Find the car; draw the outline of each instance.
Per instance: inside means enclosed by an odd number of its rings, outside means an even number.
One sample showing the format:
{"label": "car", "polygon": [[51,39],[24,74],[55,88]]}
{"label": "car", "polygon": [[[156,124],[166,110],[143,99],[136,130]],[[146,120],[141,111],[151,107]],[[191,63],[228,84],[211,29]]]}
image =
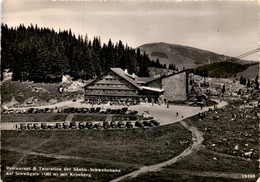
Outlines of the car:
{"label": "car", "polygon": [[62,124],[63,128],[64,129],[68,129],[69,128],[69,124],[68,123],[64,123]]}
{"label": "car", "polygon": [[35,109],[31,112],[34,113],[39,113],[39,109],[37,108],[33,108]]}
{"label": "car", "polygon": [[28,113],[33,113],[34,109],[35,108],[29,108],[28,111]]}
{"label": "car", "polygon": [[44,108],[44,113],[48,113],[49,112],[49,108]]}
{"label": "car", "polygon": [[48,127],[46,123],[41,123],[41,128],[43,129],[47,129]]}
{"label": "car", "polygon": [[93,108],[90,108],[89,113],[94,113],[95,112],[95,108],[91,107]]}
{"label": "car", "polygon": [[50,129],[54,129],[55,128],[55,124],[50,124],[52,123],[48,124],[48,128]]}
{"label": "car", "polygon": [[97,107],[94,112],[97,113],[99,113],[101,109],[101,107]]}
{"label": "car", "polygon": [[105,110],[105,114],[110,114],[111,113],[111,109],[109,108]]}
{"label": "car", "polygon": [[103,128],[106,129],[110,128],[109,122],[108,121],[104,121],[103,124]]}
{"label": "car", "polygon": [[105,114],[106,110],[106,108],[105,107],[101,107],[100,111],[99,112],[99,113],[104,114]]}
{"label": "car", "polygon": [[127,121],[126,123],[126,127],[129,128],[133,128],[133,125],[131,121]]}
{"label": "car", "polygon": [[117,125],[119,128],[125,128],[126,125],[125,124],[123,121],[119,121]]}
{"label": "car", "polygon": [[122,113],[121,109],[116,109],[116,114],[121,114]]}
{"label": "car", "polygon": [[77,129],[77,127],[76,122],[71,122],[70,124],[70,128],[73,129]]}
{"label": "car", "polygon": [[87,108],[83,108],[82,111],[82,113],[86,113],[90,110]]}
{"label": "car", "polygon": [[91,122],[87,122],[86,124],[86,128],[91,129],[95,128],[94,127],[93,123]]}
{"label": "car", "polygon": [[38,123],[35,123],[34,125],[34,129],[40,129],[40,127]]}
{"label": "car", "polygon": [[60,123],[56,123],[56,124],[55,128],[60,129],[62,129],[62,124]]}
{"label": "car", "polygon": [[156,126],[159,126],[160,124],[158,121],[154,120],[150,120],[150,124],[151,123]]}
{"label": "car", "polygon": [[27,129],[33,129],[33,124],[32,123],[28,123],[27,125]]}
{"label": "car", "polygon": [[79,129],[85,129],[85,125],[84,122],[80,122],[78,125]]}
{"label": "car", "polygon": [[144,120],[143,123],[144,126],[153,126],[153,124],[147,120]]}
{"label": "car", "polygon": [[125,114],[128,109],[128,107],[123,107],[121,110],[122,114]]}
{"label": "car", "polygon": [[26,129],[26,125],[27,124],[24,123],[20,124],[20,128],[21,130],[25,130]]}
{"label": "car", "polygon": [[116,109],[111,109],[110,114],[116,114]]}
{"label": "car", "polygon": [[135,126],[137,127],[141,127],[140,128],[144,126],[144,124],[140,121],[139,120],[135,122]]}
{"label": "car", "polygon": [[111,121],[110,124],[111,129],[112,128],[116,128],[117,126],[117,125],[115,121]]}
{"label": "car", "polygon": [[102,127],[100,123],[96,123],[94,126],[94,128],[98,129],[102,129]]}

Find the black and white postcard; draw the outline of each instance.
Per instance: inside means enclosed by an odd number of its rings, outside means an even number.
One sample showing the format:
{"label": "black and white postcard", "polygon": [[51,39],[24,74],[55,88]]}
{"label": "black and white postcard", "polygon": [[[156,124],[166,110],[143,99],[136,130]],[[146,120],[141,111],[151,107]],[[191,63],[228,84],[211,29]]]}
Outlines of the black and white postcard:
{"label": "black and white postcard", "polygon": [[199,181],[212,182],[259,181],[259,119],[260,115],[259,64],[259,9],[257,1],[179,0],[133,0],[2,0],[1,5],[1,153],[1,182],[52,182],[56,181],[99,182],[115,181],[134,182],[184,181],[193,182]]}

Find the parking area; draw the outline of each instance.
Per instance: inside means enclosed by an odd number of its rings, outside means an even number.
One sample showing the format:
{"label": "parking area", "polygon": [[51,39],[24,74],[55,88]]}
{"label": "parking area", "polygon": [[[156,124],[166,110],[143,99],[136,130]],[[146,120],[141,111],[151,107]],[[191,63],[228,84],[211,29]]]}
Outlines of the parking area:
{"label": "parking area", "polygon": [[[130,119],[137,115],[141,116],[146,113],[149,113],[147,119],[153,119],[157,121],[162,125],[165,125],[177,122],[183,119],[197,114],[201,112],[207,111],[210,107],[206,107],[202,108],[198,107],[182,106],[172,105],[168,107],[165,105],[153,105],[150,103],[141,103],[143,104],[128,107],[104,105],[92,105],[86,104],[81,101],[73,102],[65,101],[67,102],[60,103],[53,105],[36,107],[32,109],[30,108],[17,108],[11,109],[15,112],[15,110],[31,110],[30,112],[37,114],[39,112],[43,112],[47,114],[64,113],[80,113],[85,114],[90,113],[94,114],[96,113],[104,115],[112,115],[112,121],[115,121],[118,127],[118,122],[123,122],[122,126],[129,122],[135,127],[136,121],[140,121],[143,125],[147,125],[148,128],[151,124],[143,123],[144,117]],[[12,123],[6,122],[2,119],[1,126],[1,130],[12,130],[17,128],[16,124],[23,124],[20,122]],[[77,128],[79,123],[80,122],[85,122],[90,121],[82,118],[79,122],[72,119],[72,121],[77,123]],[[226,105],[226,102],[222,101],[217,107],[222,107]],[[102,128],[105,120],[99,122]],[[93,125],[97,124],[97,121],[93,118]],[[46,121],[51,124],[55,124],[58,122]],[[34,122],[26,123],[27,125]],[[88,127],[84,124],[86,129]],[[96,128],[100,128],[97,125]],[[111,125],[111,123],[108,124]]]}

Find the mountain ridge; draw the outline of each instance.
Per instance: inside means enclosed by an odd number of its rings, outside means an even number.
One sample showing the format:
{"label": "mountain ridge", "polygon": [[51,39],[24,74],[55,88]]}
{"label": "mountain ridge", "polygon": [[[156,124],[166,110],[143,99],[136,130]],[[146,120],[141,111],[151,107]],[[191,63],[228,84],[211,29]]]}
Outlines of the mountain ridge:
{"label": "mountain ridge", "polygon": [[[141,51],[142,52],[146,52],[149,56],[151,60],[154,60],[159,59],[160,63],[165,64],[167,65],[172,64],[179,68],[179,69],[183,69],[184,67],[187,69],[194,68],[208,64],[216,62],[221,62],[232,59],[233,57],[221,54],[216,53],[211,51],[203,50],[198,48],[187,46],[175,44],[166,43],[162,42],[158,42],[156,43],[150,43],[144,44],[138,47]],[[252,61],[248,61],[239,59],[235,61],[242,64],[252,63]]]}

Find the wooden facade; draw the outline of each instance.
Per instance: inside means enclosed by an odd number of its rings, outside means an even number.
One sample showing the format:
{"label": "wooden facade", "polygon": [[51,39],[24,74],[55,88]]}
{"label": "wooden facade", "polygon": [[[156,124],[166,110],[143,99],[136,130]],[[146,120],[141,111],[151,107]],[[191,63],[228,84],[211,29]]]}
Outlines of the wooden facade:
{"label": "wooden facade", "polygon": [[143,82],[139,81],[137,76],[131,75],[119,68],[111,68],[103,74],[85,86],[85,101],[89,103],[108,103],[108,102],[116,104],[137,104],[143,101],[158,101],[159,96],[165,91],[157,88],[144,87],[142,86]]}

